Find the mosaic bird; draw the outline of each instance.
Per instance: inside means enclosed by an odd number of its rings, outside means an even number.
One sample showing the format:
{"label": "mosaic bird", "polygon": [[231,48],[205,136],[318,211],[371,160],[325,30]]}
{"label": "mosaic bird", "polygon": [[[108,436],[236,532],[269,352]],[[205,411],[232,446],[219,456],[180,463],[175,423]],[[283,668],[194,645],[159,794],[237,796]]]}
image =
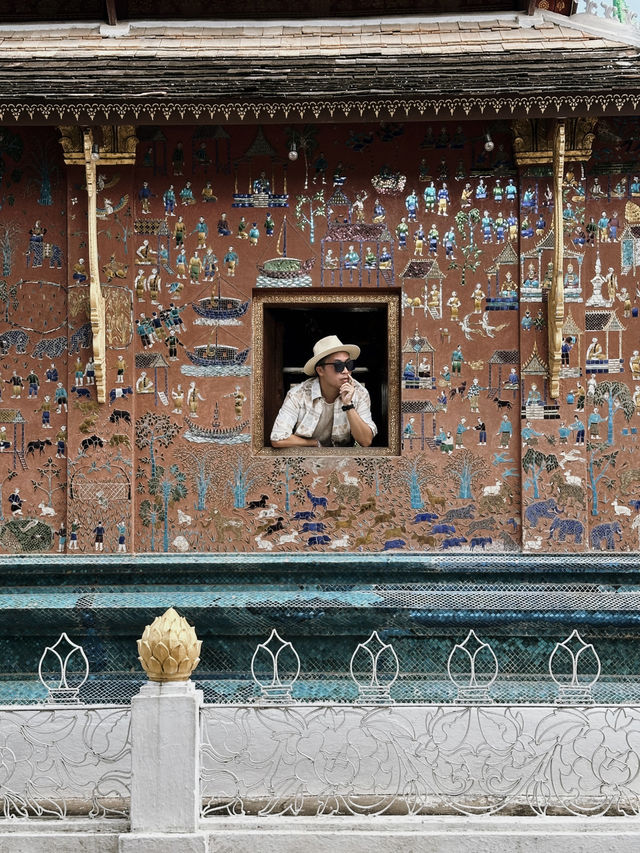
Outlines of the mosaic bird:
{"label": "mosaic bird", "polygon": [[495,337],[495,333],[500,331],[505,328],[506,328],[507,324],[501,324],[497,326],[491,326],[489,323],[489,316],[488,312],[484,312],[482,318],[481,324],[482,328],[489,337]]}
{"label": "mosaic bird", "polygon": [[107,198],[104,199],[105,207],[95,209],[97,218],[104,219],[113,214],[119,211],[127,204],[129,199],[126,193],[115,205]]}

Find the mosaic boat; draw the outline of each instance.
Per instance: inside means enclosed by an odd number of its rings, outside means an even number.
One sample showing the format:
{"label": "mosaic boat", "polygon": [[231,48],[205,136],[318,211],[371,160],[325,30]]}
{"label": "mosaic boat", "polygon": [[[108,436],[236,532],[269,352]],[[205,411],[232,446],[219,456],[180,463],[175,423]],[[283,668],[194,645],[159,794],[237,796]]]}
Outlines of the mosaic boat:
{"label": "mosaic boat", "polygon": [[262,264],[258,264],[257,267],[261,275],[275,281],[294,278],[307,275],[315,263],[315,257],[302,260],[287,256],[287,219],[285,216],[278,238],[277,250],[280,256],[267,260]]}
{"label": "mosaic boat", "polygon": [[186,416],[184,419],[190,431],[194,436],[211,441],[225,441],[237,437],[250,425],[248,420],[243,421],[232,427],[224,428],[214,426],[209,428],[202,427],[197,425]]}
{"label": "mosaic boat", "polygon": [[196,346],[193,351],[186,350],[186,354],[190,361],[194,364],[202,366],[222,366],[243,365],[247,358],[249,353],[249,348],[242,350],[236,347],[225,345],[219,345],[216,343]]}
{"label": "mosaic boat", "polygon": [[192,303],[193,310],[200,316],[208,319],[219,320],[236,319],[246,314],[250,302],[230,297],[223,297],[219,295],[211,298],[204,298]]}
{"label": "mosaic boat", "polygon": [[221,291],[222,276],[217,275],[217,295],[212,293],[210,297],[198,299],[191,304],[195,313],[204,318],[218,321],[236,319],[246,314],[249,306],[249,300],[244,300],[233,297],[222,296]]}
{"label": "mosaic boat", "polygon": [[288,279],[300,275],[305,275],[310,271],[315,262],[315,258],[311,258],[304,261],[298,259],[285,257],[281,257],[268,260],[263,264],[257,265],[259,272],[265,276],[274,279]]}
{"label": "mosaic boat", "polygon": [[207,428],[196,424],[190,419],[185,417],[185,421],[193,437],[204,441],[221,442],[229,441],[240,436],[243,431],[249,424],[249,420],[245,420],[236,424],[232,427],[222,428],[219,415],[219,406],[216,401],[211,427]]}

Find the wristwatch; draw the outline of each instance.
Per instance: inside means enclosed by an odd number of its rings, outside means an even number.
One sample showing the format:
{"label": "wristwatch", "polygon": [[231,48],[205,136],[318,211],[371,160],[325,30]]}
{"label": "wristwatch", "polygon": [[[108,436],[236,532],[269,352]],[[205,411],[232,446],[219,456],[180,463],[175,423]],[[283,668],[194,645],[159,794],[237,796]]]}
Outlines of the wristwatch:
{"label": "wristwatch", "polygon": [[355,408],[355,405],[352,403],[345,405],[342,406],[342,411],[344,411],[345,412]]}

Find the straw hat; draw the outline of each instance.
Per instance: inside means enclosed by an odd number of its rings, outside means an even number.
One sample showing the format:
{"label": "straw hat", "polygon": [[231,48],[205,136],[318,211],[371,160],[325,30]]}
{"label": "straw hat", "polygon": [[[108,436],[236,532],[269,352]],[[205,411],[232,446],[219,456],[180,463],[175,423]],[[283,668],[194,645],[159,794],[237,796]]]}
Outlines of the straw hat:
{"label": "straw hat", "polygon": [[313,347],[313,357],[307,361],[303,369],[305,374],[313,377],[317,363],[327,356],[333,353],[345,351],[348,352],[350,358],[357,359],[360,354],[360,348],[356,345],[348,345],[341,342],[338,337],[334,335],[330,335],[319,340]]}

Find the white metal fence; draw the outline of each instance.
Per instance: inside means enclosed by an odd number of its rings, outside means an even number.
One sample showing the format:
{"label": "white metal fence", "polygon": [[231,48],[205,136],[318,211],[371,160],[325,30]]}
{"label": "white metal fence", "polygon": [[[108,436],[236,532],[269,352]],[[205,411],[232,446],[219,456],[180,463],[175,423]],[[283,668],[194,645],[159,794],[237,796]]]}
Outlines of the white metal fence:
{"label": "white metal fence", "polygon": [[318,706],[267,706],[205,707],[202,712],[202,785],[203,815],[326,815],[445,814],[486,815],[500,812],[521,814],[634,815],[640,812],[640,707],[605,707],[468,705]]}
{"label": "white metal fence", "polygon": [[130,708],[123,706],[74,706],[50,705],[41,707],[0,708],[0,813],[3,818],[64,818],[81,815],[93,818],[123,816],[128,813],[131,769]]}
{"label": "white metal fence", "polygon": [[[195,772],[200,781],[201,817],[246,815],[371,814],[493,814],[498,812],[589,815],[640,815],[640,704],[596,704],[592,696],[602,670],[597,650],[574,630],[563,642],[557,642],[546,663],[555,701],[513,705],[494,701],[493,692],[500,675],[500,662],[492,647],[472,631],[451,649],[444,677],[453,687],[451,703],[398,703],[392,695],[401,668],[392,644],[382,641],[377,631],[355,648],[348,666],[356,697],[351,703],[297,702],[292,694],[302,665],[295,648],[274,630],[255,650],[250,666],[254,697],[246,703],[206,705],[193,693],[200,715],[200,741]],[[42,655],[38,674],[47,694],[41,705],[0,707],[0,781],[1,815],[6,818],[128,817],[132,805],[132,768],[137,761],[153,777],[155,758],[133,754],[131,705],[85,705],[77,699],[90,671],[83,649],[64,635]],[[166,732],[180,729],[181,719],[172,719],[164,726],[150,718]]]}

